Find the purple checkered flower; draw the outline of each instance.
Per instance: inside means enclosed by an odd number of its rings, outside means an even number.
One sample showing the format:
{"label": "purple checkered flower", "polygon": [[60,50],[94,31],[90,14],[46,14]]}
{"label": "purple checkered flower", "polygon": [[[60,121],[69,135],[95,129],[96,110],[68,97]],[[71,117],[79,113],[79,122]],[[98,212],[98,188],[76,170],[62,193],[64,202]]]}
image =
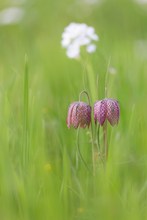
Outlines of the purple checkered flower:
{"label": "purple checkered flower", "polygon": [[72,125],[76,130],[78,127],[85,128],[86,126],[90,127],[89,126],[91,122],[91,109],[90,105],[87,104],[83,102],[79,101],[80,102],[74,102],[69,106],[67,118],[67,126],[69,129]]}
{"label": "purple checkered flower", "polygon": [[116,124],[118,124],[120,112],[120,109],[118,101],[114,99],[102,99],[104,100],[97,101],[94,106],[94,117],[95,123],[98,121],[100,125],[103,125],[106,120],[108,120],[113,127]]}

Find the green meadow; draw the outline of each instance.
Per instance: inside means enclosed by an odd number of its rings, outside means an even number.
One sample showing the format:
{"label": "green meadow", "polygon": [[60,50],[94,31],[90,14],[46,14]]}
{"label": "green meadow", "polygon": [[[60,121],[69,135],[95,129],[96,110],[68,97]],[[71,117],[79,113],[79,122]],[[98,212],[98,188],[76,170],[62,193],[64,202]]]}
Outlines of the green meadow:
{"label": "green meadow", "polygon": [[[86,3],[86,1],[66,0],[36,0],[20,1],[0,0],[0,10],[10,7],[22,7],[26,13],[18,24],[0,25],[0,220],[116,220],[134,220],[147,219],[147,4],[142,4],[134,0],[103,0],[99,3]],[[104,168],[98,156],[95,160],[96,165],[94,174],[92,170],[92,143],[98,140],[97,131],[92,114],[92,128],[78,129],[80,152],[90,170],[87,169],[77,151],[77,130],[73,128],[68,129],[66,123],[67,114],[70,103],[78,101],[80,92],[84,90],[88,92],[92,108],[96,100],[104,99],[105,97],[117,99],[120,105],[120,119],[118,125],[113,127],[108,124],[108,138],[109,152],[108,159]],[[84,23],[95,28],[95,32],[100,38],[96,43],[97,49],[95,53],[89,55],[84,50],[80,60],[67,58],[66,51],[61,45],[61,36],[66,26],[73,22]],[[102,149],[103,145],[103,129],[100,128],[99,140]],[[81,100],[87,102],[86,96],[82,95]]]}

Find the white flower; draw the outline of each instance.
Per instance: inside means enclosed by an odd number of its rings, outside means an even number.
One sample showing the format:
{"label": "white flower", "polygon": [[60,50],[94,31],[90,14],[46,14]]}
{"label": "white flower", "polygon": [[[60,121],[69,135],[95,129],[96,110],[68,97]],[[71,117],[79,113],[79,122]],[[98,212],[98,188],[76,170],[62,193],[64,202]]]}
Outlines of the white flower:
{"label": "white flower", "polygon": [[11,8],[7,8],[1,11],[0,12],[0,25],[6,25],[15,24],[19,23],[22,19],[24,15],[24,10],[18,7],[9,7]]}
{"label": "white flower", "polygon": [[96,51],[96,45],[92,44],[88,45],[86,48],[87,52],[92,53]]}
{"label": "white flower", "polygon": [[79,58],[80,56],[80,50],[81,46],[86,46],[86,51],[89,53],[91,53],[95,51],[96,49],[96,45],[92,43],[94,42],[92,41],[98,41],[99,39],[98,35],[96,35],[94,28],[82,23],[71,23],[70,25],[66,27],[62,35],[62,42],[61,40],[62,47],[66,48],[67,52],[66,53],[69,58]]}
{"label": "white flower", "polygon": [[67,52],[66,53],[69,58],[79,58],[80,50],[79,46],[76,44],[74,43],[68,46],[70,47],[67,48]]}

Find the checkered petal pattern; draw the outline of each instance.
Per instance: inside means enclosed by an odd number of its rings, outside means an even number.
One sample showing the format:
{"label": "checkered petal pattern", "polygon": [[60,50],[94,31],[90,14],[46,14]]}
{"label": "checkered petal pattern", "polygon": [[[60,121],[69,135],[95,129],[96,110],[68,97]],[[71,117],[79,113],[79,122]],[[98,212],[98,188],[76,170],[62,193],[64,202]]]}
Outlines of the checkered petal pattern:
{"label": "checkered petal pattern", "polygon": [[98,121],[100,125],[103,125],[106,119],[107,109],[106,102],[103,100],[99,100],[101,101],[97,101],[94,106],[94,117],[95,123]]}
{"label": "checkered petal pattern", "polygon": [[118,102],[116,101],[118,100],[108,99],[106,100],[107,104],[107,118],[111,125],[114,126],[116,124],[118,124],[120,111]]}
{"label": "checkered petal pattern", "polygon": [[91,122],[91,107],[87,104],[83,102],[76,102],[72,103],[69,107],[67,118],[67,127],[70,128],[71,126],[75,128],[76,130],[78,127],[85,128],[86,126],[90,127],[89,126]]}
{"label": "checkered petal pattern", "polygon": [[94,119],[96,124],[97,122],[98,121],[101,126],[103,125],[106,120],[108,120],[113,127],[114,125],[118,124],[120,113],[120,109],[118,101],[114,99],[105,99],[103,100],[97,101],[94,106]]}

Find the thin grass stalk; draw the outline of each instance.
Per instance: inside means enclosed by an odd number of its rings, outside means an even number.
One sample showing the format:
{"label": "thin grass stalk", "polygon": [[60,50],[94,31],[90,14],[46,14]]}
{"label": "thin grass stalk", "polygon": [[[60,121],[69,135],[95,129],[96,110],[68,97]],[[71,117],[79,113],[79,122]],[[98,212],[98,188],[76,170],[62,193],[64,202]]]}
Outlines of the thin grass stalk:
{"label": "thin grass stalk", "polygon": [[87,77],[87,81],[89,89],[92,99],[92,101],[96,100],[97,96],[96,83],[94,71],[91,64],[90,63],[88,59],[89,58],[84,57],[81,59],[80,60],[83,71],[84,73],[85,71],[84,78],[84,85],[85,83],[85,76]]}
{"label": "thin grass stalk", "polygon": [[108,61],[107,70],[106,69],[105,80],[105,98],[108,97],[108,87],[109,75],[108,74],[111,60],[111,56]]}
{"label": "thin grass stalk", "polygon": [[22,142],[23,149],[22,153],[23,153],[23,166],[25,169],[27,165],[29,160],[29,146],[28,142],[29,128],[28,111],[29,95],[29,87],[28,83],[29,85],[28,70],[28,58],[26,54],[25,56],[25,64],[24,81],[24,87],[23,91],[24,95],[23,104],[23,111],[24,109],[23,114],[23,144]]}
{"label": "thin grass stalk", "polygon": [[94,72],[92,67],[88,62],[86,68],[87,66],[87,68],[88,84],[89,82],[90,91],[92,99],[92,101],[96,100],[97,98],[96,82],[96,81],[95,77]]}
{"label": "thin grass stalk", "polygon": [[[108,158],[108,147],[107,132],[107,120],[106,120],[103,126],[103,134],[104,148],[105,163],[105,167],[106,166],[106,162]],[[111,58],[110,56],[108,63],[107,68],[107,69],[105,77],[105,98],[108,97],[108,75],[109,69]]]}

